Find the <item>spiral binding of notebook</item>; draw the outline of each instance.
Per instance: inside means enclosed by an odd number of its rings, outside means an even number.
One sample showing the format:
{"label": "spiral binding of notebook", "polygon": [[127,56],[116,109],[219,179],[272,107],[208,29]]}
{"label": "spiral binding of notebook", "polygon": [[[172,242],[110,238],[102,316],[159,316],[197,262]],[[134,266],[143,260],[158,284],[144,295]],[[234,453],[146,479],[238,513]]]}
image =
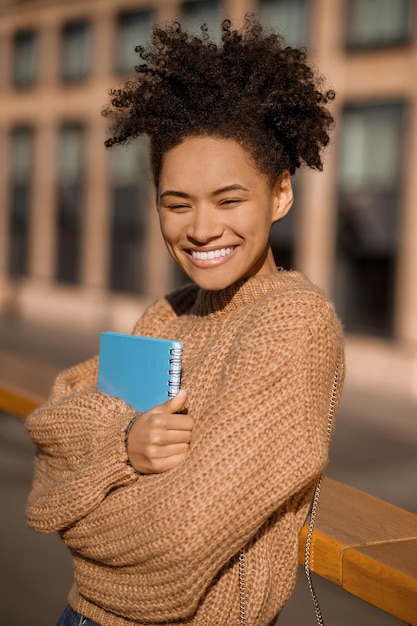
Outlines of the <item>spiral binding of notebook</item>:
{"label": "spiral binding of notebook", "polygon": [[180,342],[174,342],[174,346],[168,351],[171,357],[169,360],[170,368],[168,372],[170,377],[168,381],[168,396],[171,398],[175,396],[178,392],[180,388],[181,365],[182,355],[182,346]]}

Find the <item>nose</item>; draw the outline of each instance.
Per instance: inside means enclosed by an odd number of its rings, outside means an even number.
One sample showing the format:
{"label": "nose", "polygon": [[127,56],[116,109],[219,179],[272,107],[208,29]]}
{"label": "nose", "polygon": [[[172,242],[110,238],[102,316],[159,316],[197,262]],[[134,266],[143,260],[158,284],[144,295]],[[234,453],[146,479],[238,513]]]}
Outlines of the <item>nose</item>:
{"label": "nose", "polygon": [[205,244],[222,236],[224,229],[215,210],[207,205],[195,207],[192,213],[192,217],[188,227],[187,234],[188,238],[194,242],[200,244]]}

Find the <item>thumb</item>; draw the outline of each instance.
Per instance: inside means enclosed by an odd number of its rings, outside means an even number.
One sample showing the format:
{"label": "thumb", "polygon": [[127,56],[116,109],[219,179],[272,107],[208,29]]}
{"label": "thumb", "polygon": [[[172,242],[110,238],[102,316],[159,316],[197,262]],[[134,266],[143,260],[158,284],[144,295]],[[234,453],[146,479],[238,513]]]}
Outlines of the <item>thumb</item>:
{"label": "thumb", "polygon": [[176,396],[175,396],[164,404],[166,408],[169,413],[175,413],[181,411],[184,407],[186,401],[187,395],[187,391],[184,389],[180,389]]}

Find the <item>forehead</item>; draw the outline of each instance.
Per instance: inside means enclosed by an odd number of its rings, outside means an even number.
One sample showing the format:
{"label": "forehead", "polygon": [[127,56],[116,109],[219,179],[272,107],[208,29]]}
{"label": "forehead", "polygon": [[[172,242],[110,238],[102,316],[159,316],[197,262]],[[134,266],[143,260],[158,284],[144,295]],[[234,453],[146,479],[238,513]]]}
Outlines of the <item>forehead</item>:
{"label": "forehead", "polygon": [[236,140],[211,137],[189,137],[165,153],[162,163],[159,188],[175,185],[219,187],[223,184],[229,184],[246,181],[256,180],[264,177],[256,165],[250,154]]}

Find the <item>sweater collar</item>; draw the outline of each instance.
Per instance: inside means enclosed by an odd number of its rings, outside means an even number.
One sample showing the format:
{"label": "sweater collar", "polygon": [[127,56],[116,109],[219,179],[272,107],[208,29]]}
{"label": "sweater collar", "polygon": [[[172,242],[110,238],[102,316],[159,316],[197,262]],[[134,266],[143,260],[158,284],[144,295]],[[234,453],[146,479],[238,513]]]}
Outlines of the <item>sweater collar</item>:
{"label": "sweater collar", "polygon": [[302,282],[305,280],[299,272],[281,270],[275,273],[258,275],[253,277],[242,279],[222,290],[214,291],[199,289],[192,313],[200,316],[204,316],[217,313],[220,314],[228,314],[238,310],[257,300],[269,292],[280,288],[294,282]]}

